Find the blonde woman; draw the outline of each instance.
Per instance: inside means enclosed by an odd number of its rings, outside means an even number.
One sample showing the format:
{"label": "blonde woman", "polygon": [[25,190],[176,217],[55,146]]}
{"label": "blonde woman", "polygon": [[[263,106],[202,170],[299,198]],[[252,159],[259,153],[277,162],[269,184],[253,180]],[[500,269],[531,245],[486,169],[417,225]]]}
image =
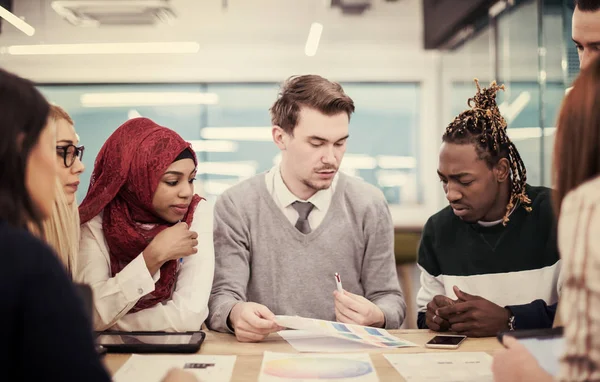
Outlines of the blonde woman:
{"label": "blonde woman", "polygon": [[80,227],[78,209],[75,196],[79,183],[79,178],[85,167],[81,161],[84,150],[84,146],[78,146],[79,138],[74,129],[74,122],[65,110],[58,106],[50,105],[49,120],[56,125],[56,158],[57,162],[56,197],[50,218],[43,222],[44,235],[46,240],[53,248],[70,275],[74,275],[77,268],[77,255],[79,247]]}

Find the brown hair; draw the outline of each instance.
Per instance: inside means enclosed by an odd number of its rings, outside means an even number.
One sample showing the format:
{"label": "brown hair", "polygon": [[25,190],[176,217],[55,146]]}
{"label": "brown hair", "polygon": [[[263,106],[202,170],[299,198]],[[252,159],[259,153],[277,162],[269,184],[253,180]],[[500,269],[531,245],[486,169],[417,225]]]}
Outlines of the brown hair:
{"label": "brown hair", "polygon": [[69,124],[74,125],[74,122],[68,113],[61,107],[57,105],[51,104],[50,107],[49,118],[54,121],[62,120],[66,120]]}
{"label": "brown hair", "polygon": [[330,81],[318,75],[303,75],[301,76],[292,76],[285,81],[282,86],[277,100],[270,109],[272,125],[280,126],[287,134],[293,135],[293,130],[297,126],[300,109],[301,106],[309,107],[329,116],[344,112],[350,117],[355,109],[353,100],[344,93],[343,89],[339,83]]}
{"label": "brown hair", "polygon": [[588,180],[600,175],[600,59],[596,59],[593,63],[584,69],[574,83],[573,87],[565,97],[559,115],[555,139],[553,159],[553,182],[555,186],[554,208],[558,216],[562,201],[569,192]]}
{"label": "brown hair", "polygon": [[600,9],[600,2],[597,1],[599,0],[574,0],[574,4],[575,8],[576,8],[583,12],[594,12]]}
{"label": "brown hair", "polygon": [[459,144],[474,144],[480,159],[485,160],[489,168],[493,168],[503,157],[509,161],[511,170],[511,192],[509,202],[506,207],[506,213],[503,218],[504,226],[509,220],[509,216],[516,203],[520,201],[522,205],[527,211],[531,211],[531,201],[526,193],[526,169],[518,151],[506,133],[507,124],[501,114],[496,101],[497,91],[505,89],[504,85],[497,85],[495,81],[490,84],[489,88],[481,89],[478,79],[474,79],[478,91],[473,98],[469,98],[467,104],[472,108],[462,112],[448,125],[442,138],[443,142]]}

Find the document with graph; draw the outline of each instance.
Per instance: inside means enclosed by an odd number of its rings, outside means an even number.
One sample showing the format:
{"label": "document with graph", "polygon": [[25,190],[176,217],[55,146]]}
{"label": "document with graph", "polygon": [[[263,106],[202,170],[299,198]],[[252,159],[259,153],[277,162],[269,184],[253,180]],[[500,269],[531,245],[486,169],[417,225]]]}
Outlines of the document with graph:
{"label": "document with graph", "polygon": [[414,347],[418,345],[411,342],[395,337],[383,329],[369,327],[357,325],[353,325],[336,322],[307,318],[296,316],[286,316],[281,315],[275,316],[275,320],[280,326],[292,329],[296,329],[324,336],[329,336],[370,345],[380,348],[389,348]]}

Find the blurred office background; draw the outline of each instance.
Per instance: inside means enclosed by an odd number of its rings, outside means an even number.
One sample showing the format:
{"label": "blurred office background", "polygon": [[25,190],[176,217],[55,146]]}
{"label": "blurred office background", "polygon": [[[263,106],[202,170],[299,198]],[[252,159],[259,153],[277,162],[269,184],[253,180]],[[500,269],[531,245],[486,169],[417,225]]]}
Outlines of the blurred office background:
{"label": "blurred office background", "polygon": [[235,183],[269,169],[278,159],[278,151],[270,137],[269,108],[276,98],[279,83],[291,75],[314,73],[340,82],[357,104],[342,170],[380,187],[389,202],[397,232],[395,249],[404,290],[412,301],[419,283],[415,262],[420,230],[428,217],[446,204],[436,172],[438,149],[445,126],[467,106],[466,101],[475,93],[474,77],[485,85],[494,79],[508,87],[498,100],[509,126],[509,131],[524,159],[530,184],[549,186],[554,124],[564,93],[578,71],[577,53],[570,38],[571,0],[98,0],[0,0],[0,6],[28,23],[20,29],[3,19],[0,34],[0,66],[37,82],[44,95],[71,113],[85,150],[84,162],[87,167],[77,199],[84,199],[95,157],[107,137],[125,120],[143,115],[175,130],[192,143],[199,156],[198,191],[212,200]]}

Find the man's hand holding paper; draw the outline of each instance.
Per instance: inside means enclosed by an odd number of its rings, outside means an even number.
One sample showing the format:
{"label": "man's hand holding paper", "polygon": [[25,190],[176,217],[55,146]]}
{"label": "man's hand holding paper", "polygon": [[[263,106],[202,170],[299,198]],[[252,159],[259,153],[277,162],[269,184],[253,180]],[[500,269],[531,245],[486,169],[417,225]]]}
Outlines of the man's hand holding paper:
{"label": "man's hand holding paper", "polygon": [[265,306],[260,304],[249,302],[243,302],[235,305],[230,312],[229,319],[234,330],[237,339],[241,342],[260,342],[270,334],[285,329],[274,323],[275,315]]}

